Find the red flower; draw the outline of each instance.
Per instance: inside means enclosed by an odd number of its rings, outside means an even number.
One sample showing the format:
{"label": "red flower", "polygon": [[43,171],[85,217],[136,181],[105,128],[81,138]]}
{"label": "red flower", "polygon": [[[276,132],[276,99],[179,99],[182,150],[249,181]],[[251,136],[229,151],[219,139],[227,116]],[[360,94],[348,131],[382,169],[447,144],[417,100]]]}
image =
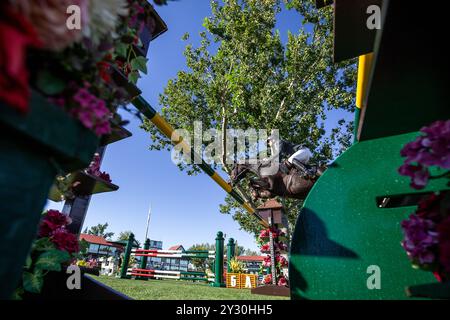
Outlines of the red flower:
{"label": "red flower", "polygon": [[285,277],[283,276],[281,276],[278,281],[278,286],[287,286],[287,281]]}
{"label": "red flower", "polygon": [[39,237],[49,237],[57,230],[66,226],[71,222],[69,217],[56,210],[49,210],[44,216],[41,221],[41,222],[38,234]]}
{"label": "red flower", "polygon": [[110,65],[109,63],[105,61],[102,61],[97,63],[98,71],[99,69],[99,74],[102,79],[105,83],[110,84],[112,80],[112,79],[110,71]]}
{"label": "red flower", "polygon": [[267,285],[267,284],[271,284],[272,282],[272,276],[273,275],[269,274],[265,276],[264,275],[263,282],[263,283]]}
{"label": "red flower", "polygon": [[261,247],[261,252],[270,252],[270,247],[269,243],[265,244]]}
{"label": "red flower", "polygon": [[79,251],[79,245],[77,237],[73,234],[68,232],[65,228],[60,228],[54,232],[50,239],[56,246],[59,250],[67,251],[67,252],[71,254],[75,253]]}
{"label": "red flower", "polygon": [[0,100],[14,108],[22,112],[28,111],[29,98],[30,94],[29,83],[29,76],[26,64],[26,57],[27,49],[40,47],[41,44],[33,27],[22,15],[14,11],[7,5],[3,3],[0,7]]}

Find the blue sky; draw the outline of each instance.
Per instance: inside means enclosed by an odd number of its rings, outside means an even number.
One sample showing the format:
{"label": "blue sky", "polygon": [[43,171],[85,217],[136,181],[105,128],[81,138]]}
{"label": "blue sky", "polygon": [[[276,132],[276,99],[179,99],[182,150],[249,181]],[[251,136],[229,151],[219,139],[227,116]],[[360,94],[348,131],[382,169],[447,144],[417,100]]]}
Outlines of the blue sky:
{"label": "blue sky", "polygon": [[[121,187],[117,192],[93,195],[84,226],[90,226],[105,222],[109,222],[109,231],[115,232],[116,236],[120,231],[131,230],[139,241],[143,241],[149,203],[152,202],[152,214],[149,232],[150,239],[163,241],[164,248],[180,243],[186,248],[195,243],[213,243],[218,230],[237,240],[239,244],[251,249],[258,250],[253,237],[240,229],[238,223],[233,220],[231,216],[221,214],[218,209],[225,196],[225,192],[205,174],[190,176],[178,170],[171,160],[170,151],[148,151],[150,139],[147,133],[139,128],[139,122],[131,118],[131,123],[127,127],[134,135],[130,138],[109,146],[103,160],[102,169],[110,173],[113,182]],[[149,53],[148,75],[143,76],[138,85],[143,92],[143,97],[149,101],[153,107],[159,110],[158,97],[169,79],[174,78],[179,70],[185,69],[185,61],[183,53],[186,42],[181,40],[183,34],[189,32],[191,36],[189,41],[197,45],[199,38],[198,34],[202,29],[203,18],[211,14],[209,0],[181,0],[156,8],[170,30],[151,43]],[[277,27],[281,33],[284,42],[287,38],[288,29],[295,33],[300,25],[300,16],[294,11],[283,11],[280,15]],[[48,208],[62,209],[63,203],[49,202]],[[126,119],[132,117],[125,114]]]}

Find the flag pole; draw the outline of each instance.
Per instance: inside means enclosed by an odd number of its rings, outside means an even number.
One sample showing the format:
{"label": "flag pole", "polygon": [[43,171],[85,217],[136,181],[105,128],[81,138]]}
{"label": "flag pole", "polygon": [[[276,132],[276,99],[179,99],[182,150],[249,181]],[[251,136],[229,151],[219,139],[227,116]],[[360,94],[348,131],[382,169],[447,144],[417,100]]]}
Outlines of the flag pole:
{"label": "flag pole", "polygon": [[151,208],[151,204],[150,202],[149,209],[148,213],[147,222],[145,235],[144,244],[147,239],[148,235],[149,224],[150,222],[151,212],[152,206]]}

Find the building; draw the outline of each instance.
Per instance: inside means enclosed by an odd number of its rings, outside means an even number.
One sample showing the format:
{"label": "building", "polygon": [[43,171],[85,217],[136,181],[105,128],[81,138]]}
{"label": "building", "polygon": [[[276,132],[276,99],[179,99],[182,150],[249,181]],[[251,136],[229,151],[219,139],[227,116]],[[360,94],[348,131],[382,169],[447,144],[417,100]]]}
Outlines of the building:
{"label": "building", "polygon": [[163,244],[163,242],[162,241],[150,240],[150,249],[153,250],[162,250]]}
{"label": "building", "polygon": [[85,234],[81,233],[79,239],[88,242],[87,254],[93,258],[108,257],[119,257],[120,253],[124,251],[124,244],[120,242],[109,241],[100,236]]}
{"label": "building", "polygon": [[[182,271],[186,272],[190,270],[189,265],[189,259],[183,258],[153,257],[149,257],[147,264],[147,268],[150,269],[162,270],[173,271]],[[176,246],[171,246],[168,250],[178,251],[185,252],[184,246],[180,245],[174,245]],[[162,247],[162,241],[161,244],[161,248],[158,248],[160,251]]]}

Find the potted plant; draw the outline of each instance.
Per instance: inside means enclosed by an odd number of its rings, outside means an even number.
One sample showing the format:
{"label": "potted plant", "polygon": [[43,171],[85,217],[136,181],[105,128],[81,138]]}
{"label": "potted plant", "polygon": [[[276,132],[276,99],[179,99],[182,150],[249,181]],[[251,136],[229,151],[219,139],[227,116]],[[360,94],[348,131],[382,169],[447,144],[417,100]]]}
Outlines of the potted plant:
{"label": "potted plant", "polygon": [[[0,227],[0,253],[2,260],[0,267],[0,299],[9,298],[18,281],[49,191],[56,175],[64,175],[87,167],[100,143],[112,130],[111,120],[117,118],[118,106],[126,105],[133,96],[132,91],[113,79],[111,68],[126,70],[128,80],[136,84],[140,72],[145,72],[146,58],[132,52],[134,47],[143,45],[139,38],[140,31],[133,28],[150,22],[149,11],[135,12],[136,3],[144,7],[150,6],[145,0],[130,0],[100,1],[80,0],[44,1],[8,0],[0,3],[0,201]],[[66,23],[68,19],[67,8],[74,4],[79,6],[83,14],[80,28],[68,29]]]}
{"label": "potted plant", "polygon": [[435,298],[450,298],[450,192],[448,188],[450,184],[450,120],[445,121],[437,121],[427,127],[421,128],[421,134],[413,141],[405,145],[400,154],[406,158],[404,163],[399,169],[399,174],[411,177],[411,188],[418,190],[424,189],[431,179],[440,179],[445,183],[448,189],[430,193],[422,197],[415,212],[410,215],[408,219],[402,221],[401,225],[404,235],[402,246],[405,250],[414,268],[432,272],[440,283],[415,286],[407,289],[408,295]]}

